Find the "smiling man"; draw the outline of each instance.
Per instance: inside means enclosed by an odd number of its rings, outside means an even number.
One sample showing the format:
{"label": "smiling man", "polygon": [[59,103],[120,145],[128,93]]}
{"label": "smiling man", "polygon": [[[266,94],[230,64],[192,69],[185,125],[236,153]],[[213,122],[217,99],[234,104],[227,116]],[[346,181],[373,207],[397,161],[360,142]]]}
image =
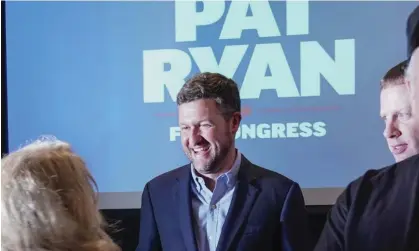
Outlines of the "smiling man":
{"label": "smiling man", "polygon": [[407,66],[407,61],[404,61],[388,71],[381,82],[380,109],[380,114],[385,124],[385,128],[383,134],[387,142],[389,148],[397,163],[414,155],[419,153],[419,128],[415,124],[414,118],[412,116],[412,107],[409,97],[409,93],[404,75],[404,71]]}
{"label": "smiling man", "polygon": [[297,251],[311,250],[311,239],[308,233],[307,215],[301,189],[298,184],[279,174],[251,163],[235,146],[235,137],[241,121],[241,103],[237,83],[218,73],[203,73],[195,76],[184,84],[177,97],[179,120],[182,147],[191,163],[159,176],[148,183],[143,191],[139,243],[137,250],[142,251],[160,250],[219,251],[262,250],[266,251],[281,250]]}

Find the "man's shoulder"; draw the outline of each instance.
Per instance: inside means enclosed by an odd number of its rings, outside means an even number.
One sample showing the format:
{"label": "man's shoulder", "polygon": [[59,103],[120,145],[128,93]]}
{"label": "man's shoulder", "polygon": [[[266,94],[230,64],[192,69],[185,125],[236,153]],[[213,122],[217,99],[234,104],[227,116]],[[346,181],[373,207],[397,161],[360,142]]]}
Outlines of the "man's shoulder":
{"label": "man's shoulder", "polygon": [[284,175],[277,172],[273,171],[252,163],[248,168],[249,172],[253,178],[253,182],[250,182],[258,188],[260,193],[266,198],[273,198],[273,200],[262,200],[266,203],[274,202],[273,206],[282,211],[287,200],[294,201],[290,205],[298,206],[304,207],[304,200],[301,188],[298,183],[289,178]]}
{"label": "man's shoulder", "polygon": [[389,180],[396,179],[401,176],[408,176],[418,171],[419,165],[419,154],[411,157],[407,159],[397,163],[392,164],[388,166],[378,169],[372,169],[368,170],[365,174],[353,182],[355,186],[364,182],[368,182],[374,185],[380,185],[381,183],[385,183]]}
{"label": "man's shoulder", "polygon": [[342,196],[347,200],[352,201],[356,199],[360,194],[364,197],[372,193],[382,191],[380,190],[385,189],[391,184],[392,186],[418,176],[419,170],[419,154],[402,161],[379,169],[372,169],[368,170],[360,177],[350,183],[345,190]]}
{"label": "man's shoulder", "polygon": [[288,191],[292,185],[296,184],[297,183],[284,175],[279,173],[260,166],[250,162],[249,169],[249,174],[255,178],[261,186],[266,187],[279,189]]}
{"label": "man's shoulder", "polygon": [[283,183],[290,184],[294,183],[294,181],[284,175],[279,173],[260,166],[253,164],[252,165],[252,171],[254,175],[262,178],[267,181],[279,182]]}
{"label": "man's shoulder", "polygon": [[187,165],[181,166],[177,168],[164,173],[155,177],[148,182],[149,185],[153,187],[165,187],[172,184],[178,180],[179,179],[183,178],[190,173],[190,166],[188,163]]}

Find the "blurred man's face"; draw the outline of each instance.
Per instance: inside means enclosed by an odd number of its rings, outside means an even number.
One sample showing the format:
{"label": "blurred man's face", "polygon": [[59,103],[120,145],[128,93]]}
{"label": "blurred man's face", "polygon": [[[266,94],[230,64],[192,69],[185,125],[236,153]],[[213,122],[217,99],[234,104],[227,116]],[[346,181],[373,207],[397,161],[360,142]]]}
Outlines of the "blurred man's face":
{"label": "blurred man's face", "polygon": [[410,93],[410,100],[412,108],[412,115],[415,121],[416,126],[419,127],[419,48],[417,48],[412,55],[407,71],[406,75],[408,88]]}
{"label": "blurred man's face", "polygon": [[396,161],[397,162],[401,161],[414,155],[419,153],[419,127],[417,127],[413,117],[410,102],[408,89],[406,85],[397,85],[393,86],[389,86],[381,91],[380,102],[380,114],[385,123],[384,136],[386,139],[388,146]]}

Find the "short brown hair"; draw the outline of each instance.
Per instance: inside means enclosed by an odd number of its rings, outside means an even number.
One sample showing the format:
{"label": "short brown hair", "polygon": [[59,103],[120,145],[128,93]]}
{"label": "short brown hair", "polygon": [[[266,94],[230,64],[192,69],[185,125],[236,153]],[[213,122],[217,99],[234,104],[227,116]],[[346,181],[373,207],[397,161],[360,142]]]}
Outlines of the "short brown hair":
{"label": "short brown hair", "polygon": [[381,81],[380,86],[381,90],[385,89],[385,88],[393,86],[401,85],[405,84],[404,75],[405,77],[405,71],[408,64],[407,60],[404,61],[391,68],[385,75]]}
{"label": "short brown hair", "polygon": [[232,79],[228,78],[221,74],[217,73],[204,72],[194,76],[184,84],[177,96],[177,105],[179,105],[201,99],[211,99],[215,100],[221,111],[226,119],[230,118],[234,112],[240,112],[241,108],[241,103],[240,96],[237,84]]}

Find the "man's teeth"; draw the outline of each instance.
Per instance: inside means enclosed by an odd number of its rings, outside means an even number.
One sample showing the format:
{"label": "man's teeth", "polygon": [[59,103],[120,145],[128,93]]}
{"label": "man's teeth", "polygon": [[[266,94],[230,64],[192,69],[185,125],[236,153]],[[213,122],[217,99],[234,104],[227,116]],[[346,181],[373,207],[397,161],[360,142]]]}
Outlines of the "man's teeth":
{"label": "man's teeth", "polygon": [[205,151],[209,149],[209,147],[200,147],[202,148],[198,148],[192,149],[196,152],[200,152]]}

